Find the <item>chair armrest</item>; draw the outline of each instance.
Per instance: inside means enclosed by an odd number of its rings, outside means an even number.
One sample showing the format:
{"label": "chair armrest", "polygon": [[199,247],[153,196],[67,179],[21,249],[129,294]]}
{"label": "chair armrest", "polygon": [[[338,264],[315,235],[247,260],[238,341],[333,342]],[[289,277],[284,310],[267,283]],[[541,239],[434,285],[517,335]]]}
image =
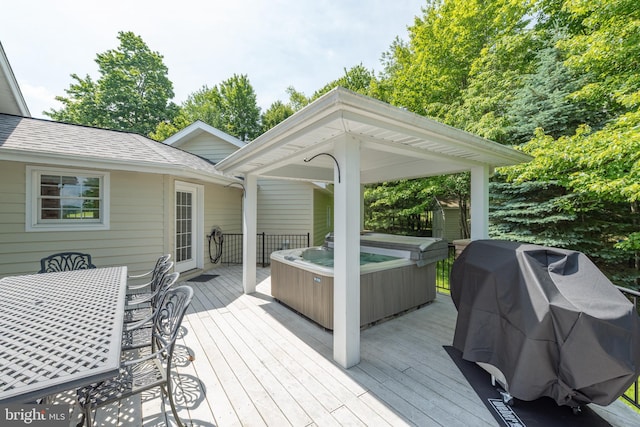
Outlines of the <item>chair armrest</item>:
{"label": "chair armrest", "polygon": [[149,360],[156,359],[161,360],[163,356],[163,352],[167,349],[164,346],[162,349],[138,358],[130,360],[121,361],[121,367],[125,368],[131,366],[136,365]]}
{"label": "chair armrest", "polygon": [[140,278],[148,276],[151,274],[152,274],[153,270],[151,270],[147,272],[142,274],[136,275],[129,275],[126,277],[131,278]]}
{"label": "chair armrest", "polygon": [[142,289],[146,287],[150,287],[151,283],[152,282],[145,282],[147,283],[136,285],[127,285],[127,290],[133,290]]}
{"label": "chair armrest", "polygon": [[124,324],[123,330],[124,332],[128,332],[145,327],[149,328],[153,326],[152,322],[154,314],[153,312],[152,314],[151,314],[145,318],[138,321]]}

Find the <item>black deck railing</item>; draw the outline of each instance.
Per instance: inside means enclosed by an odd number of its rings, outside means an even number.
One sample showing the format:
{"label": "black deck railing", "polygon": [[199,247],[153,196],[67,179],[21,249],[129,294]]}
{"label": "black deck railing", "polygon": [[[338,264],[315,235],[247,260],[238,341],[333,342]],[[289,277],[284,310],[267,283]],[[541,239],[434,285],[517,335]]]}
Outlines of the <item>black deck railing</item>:
{"label": "black deck railing", "polygon": [[[625,393],[622,397],[631,404],[637,408],[640,408],[640,379],[636,379],[634,383]],[[617,286],[617,287],[634,305],[637,311],[640,315],[640,292],[623,287]]]}
{"label": "black deck railing", "polygon": [[[310,233],[304,234],[275,234],[257,233],[257,239],[256,252],[257,262],[264,267],[270,264],[270,256],[272,252],[280,250],[302,248],[310,246]],[[242,264],[243,260],[243,233],[232,234],[224,233],[224,243],[223,241],[221,262],[225,264]]]}
{"label": "black deck railing", "polygon": [[455,259],[455,246],[451,244],[448,247],[448,257],[445,259],[437,262],[436,269],[436,287],[437,291],[443,293],[450,294],[449,275],[451,271],[452,266]]}

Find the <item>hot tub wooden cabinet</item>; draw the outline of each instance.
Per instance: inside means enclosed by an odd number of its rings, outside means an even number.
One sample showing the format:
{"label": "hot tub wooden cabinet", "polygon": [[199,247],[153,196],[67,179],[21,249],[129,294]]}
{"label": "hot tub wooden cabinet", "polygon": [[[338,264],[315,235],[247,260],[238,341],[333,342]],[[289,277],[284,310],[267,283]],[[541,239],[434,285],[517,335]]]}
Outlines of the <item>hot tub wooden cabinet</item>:
{"label": "hot tub wooden cabinet", "polygon": [[[435,279],[436,275],[435,263],[419,267],[414,263],[407,260],[399,260],[406,262],[392,263],[391,268],[361,273],[360,282],[360,312],[361,326],[366,326],[381,320],[421,306],[434,300],[436,295]],[[333,269],[320,267],[301,261],[286,260],[278,257],[271,257],[271,291],[274,298],[327,329],[333,330]]]}

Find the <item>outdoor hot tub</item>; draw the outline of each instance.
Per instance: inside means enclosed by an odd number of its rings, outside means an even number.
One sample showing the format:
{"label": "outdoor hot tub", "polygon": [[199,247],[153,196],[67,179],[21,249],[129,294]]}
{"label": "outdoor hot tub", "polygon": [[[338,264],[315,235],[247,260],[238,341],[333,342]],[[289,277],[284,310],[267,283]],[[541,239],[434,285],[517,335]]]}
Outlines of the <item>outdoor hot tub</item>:
{"label": "outdoor hot tub", "polygon": [[[434,300],[436,293],[436,262],[447,257],[447,242],[440,239],[390,235],[378,233],[363,233],[361,237],[360,254],[360,326],[367,326],[379,321],[422,306]],[[271,254],[271,291],[274,298],[327,329],[333,330],[333,235],[328,235],[323,246],[279,251]]]}

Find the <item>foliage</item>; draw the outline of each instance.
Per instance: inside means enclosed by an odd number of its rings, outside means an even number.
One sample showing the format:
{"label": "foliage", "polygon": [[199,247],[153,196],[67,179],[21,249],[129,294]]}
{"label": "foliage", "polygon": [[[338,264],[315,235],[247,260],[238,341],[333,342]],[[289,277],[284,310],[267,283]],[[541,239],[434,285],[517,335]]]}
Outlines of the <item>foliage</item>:
{"label": "foliage", "polygon": [[349,69],[344,69],[344,75],[337,79],[327,84],[321,89],[315,92],[310,99],[312,101],[320,97],[336,87],[341,87],[364,95],[373,96],[372,89],[375,85],[376,79],[373,71],[366,69],[361,63]]}
{"label": "foliage", "polygon": [[180,108],[179,112],[172,121],[159,124],[150,136],[157,140],[163,140],[194,122],[200,120],[243,141],[248,141],[253,139],[261,133],[260,116],[260,109],[257,105],[256,94],[246,75],[235,75],[212,88],[205,86],[190,95]]}
{"label": "foliage", "polygon": [[[537,51],[533,62],[535,67],[533,73],[523,75],[520,87],[515,90],[507,114],[509,125],[505,131],[511,135],[511,142],[515,144],[521,144],[533,138],[536,129],[543,129],[546,134],[556,138],[574,133],[578,126],[584,123],[590,123],[595,126],[600,126],[604,118],[596,111],[590,111],[589,106],[575,98],[570,96],[583,85],[584,79],[565,66],[563,55],[555,45],[555,41],[551,40]],[[556,34],[555,37],[562,37],[562,34]]]}
{"label": "foliage", "polygon": [[468,214],[468,203],[470,187],[468,173],[428,178],[387,182],[375,185],[369,185],[365,187],[365,227],[373,230],[406,234],[430,234],[431,228],[428,212],[432,210],[438,200],[454,200],[459,204],[461,213],[461,228],[464,232],[463,238],[469,237]]}
{"label": "foliage", "polygon": [[88,74],[84,79],[72,73],[73,82],[66,91],[67,97],[59,96],[55,98],[64,105],[60,110],[52,110],[44,113],[55,120],[139,133],[147,136],[161,122],[172,118],[176,111],[175,105],[169,102],[174,96],[173,85],[167,76],[168,70],[159,53],[151,51],[141,38],[130,32],[118,32],[120,44],[118,48],[97,55],[96,62],[98,64],[100,77],[96,82]]}
{"label": "foliage", "polygon": [[567,61],[568,66],[591,77],[591,81],[575,93],[576,98],[588,100],[591,104],[610,111],[625,113],[632,109],[636,110],[640,101],[640,75],[638,71],[638,58],[640,58],[640,4],[635,0],[568,0],[565,4],[565,11],[580,18],[585,30],[559,43],[560,47],[567,50],[569,54]]}
{"label": "foliage", "polygon": [[265,112],[262,116],[262,132],[265,132],[278,124],[294,114],[295,112],[291,105],[285,104],[281,101],[278,100],[271,105]]}
{"label": "foliage", "polygon": [[[378,98],[501,143],[521,145],[521,149],[535,157],[531,163],[498,170],[491,188],[491,236],[571,248],[583,251],[595,259],[603,269],[623,271],[631,258],[638,269],[640,246],[638,237],[640,186],[640,75],[637,71],[640,54],[640,3],[633,0],[495,0],[485,1],[433,0],[409,29],[409,41],[395,40],[383,57],[384,71],[370,91]],[[409,187],[387,182],[368,193],[381,198],[371,207],[370,223],[386,226],[390,219],[426,209],[430,185],[422,180],[411,197]]]}
{"label": "foliage", "polygon": [[469,87],[470,77],[474,63],[483,53],[492,49],[500,35],[517,33],[526,25],[524,1],[500,0],[487,1],[479,0],[433,0],[423,10],[423,16],[415,19],[414,25],[409,28],[409,42],[406,43],[396,40],[384,57],[386,81],[382,86],[385,90],[384,98],[395,105],[401,106],[419,114],[440,118],[445,118],[451,105],[460,105],[462,93]]}

